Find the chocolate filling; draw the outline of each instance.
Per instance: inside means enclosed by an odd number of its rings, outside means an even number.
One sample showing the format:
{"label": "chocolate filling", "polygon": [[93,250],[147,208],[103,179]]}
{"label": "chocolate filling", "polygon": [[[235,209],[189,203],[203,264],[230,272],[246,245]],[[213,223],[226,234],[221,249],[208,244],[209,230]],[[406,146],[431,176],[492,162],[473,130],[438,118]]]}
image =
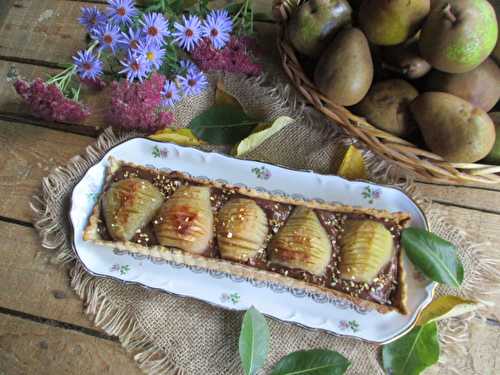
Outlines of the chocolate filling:
{"label": "chocolate filling", "polygon": [[[353,296],[385,305],[391,305],[397,289],[398,271],[398,260],[400,249],[401,226],[391,220],[377,218],[366,214],[338,213],[316,209],[315,211],[332,244],[332,255],[324,276],[318,276],[302,270],[271,263],[264,252],[245,263],[250,266],[278,273],[324,287],[334,289]],[[389,263],[383,267],[372,283],[368,284],[340,278],[339,264],[341,261],[338,240],[342,232],[343,222],[347,220],[373,220],[382,223],[391,233],[394,239],[394,247],[393,255]],[[217,212],[229,198],[238,197],[243,197],[254,200],[263,210],[266,214],[268,222],[270,236],[276,234],[285,223],[293,209],[293,205],[245,196],[239,192],[237,188],[217,188],[211,187],[211,194],[210,198],[213,211]],[[194,185],[195,183],[184,179],[174,172],[162,172],[124,165],[112,175],[111,183],[131,177],[137,177],[150,181],[165,194],[165,199],[169,198],[178,186],[185,185]],[[153,222],[138,230],[131,241],[146,246],[160,245],[154,233]],[[203,255],[208,257],[221,258],[218,249],[215,235],[207,250]],[[101,212],[98,228],[99,233],[103,240],[113,241],[108,232]],[[105,191],[110,187],[106,184]]]}

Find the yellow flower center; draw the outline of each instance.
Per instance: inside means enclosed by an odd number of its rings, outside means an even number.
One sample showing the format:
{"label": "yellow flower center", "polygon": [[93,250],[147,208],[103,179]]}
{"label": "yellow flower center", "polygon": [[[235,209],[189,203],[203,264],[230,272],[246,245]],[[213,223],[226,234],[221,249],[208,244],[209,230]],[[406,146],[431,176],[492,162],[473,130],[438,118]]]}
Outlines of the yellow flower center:
{"label": "yellow flower center", "polygon": [[152,61],[154,58],[154,53],[150,51],[151,52],[147,52],[146,55],[147,60]]}

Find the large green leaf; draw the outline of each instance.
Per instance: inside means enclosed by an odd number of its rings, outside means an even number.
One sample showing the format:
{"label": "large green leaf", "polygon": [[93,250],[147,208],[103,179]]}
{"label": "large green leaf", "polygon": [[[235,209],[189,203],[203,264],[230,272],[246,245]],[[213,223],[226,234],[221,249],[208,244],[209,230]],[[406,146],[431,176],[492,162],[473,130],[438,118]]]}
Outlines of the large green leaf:
{"label": "large green leaf", "polygon": [[463,265],[457,255],[456,247],[451,243],[426,230],[414,228],[406,228],[402,234],[402,244],[409,258],[416,267],[432,280],[454,287],[459,287],[463,281],[464,273]]}
{"label": "large green leaf", "polygon": [[343,375],[350,365],[350,363],[347,359],[337,352],[323,349],[313,349],[315,350],[299,351],[290,354],[284,357],[280,360],[272,371],[270,375]]}
{"label": "large green leaf", "polygon": [[192,120],[189,127],[197,137],[211,144],[218,144],[231,145],[236,143],[247,137],[251,133],[253,129],[259,122],[246,114],[243,110],[232,105],[215,105],[199,115]]}
{"label": "large green leaf", "polygon": [[384,346],[382,352],[384,368],[392,375],[418,375],[426,368],[434,364],[438,361],[440,351],[439,347],[437,323],[433,322],[422,326],[416,326],[411,332],[395,341]]}
{"label": "large green leaf", "polygon": [[253,375],[262,367],[266,360],[268,352],[269,342],[269,332],[265,318],[260,312],[253,307],[251,307],[244,315],[239,341],[239,349],[242,366],[246,375]]}

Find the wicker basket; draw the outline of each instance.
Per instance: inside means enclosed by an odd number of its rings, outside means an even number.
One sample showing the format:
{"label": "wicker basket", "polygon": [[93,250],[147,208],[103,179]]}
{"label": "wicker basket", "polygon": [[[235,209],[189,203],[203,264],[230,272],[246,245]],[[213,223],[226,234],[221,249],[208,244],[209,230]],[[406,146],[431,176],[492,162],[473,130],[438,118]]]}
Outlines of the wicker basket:
{"label": "wicker basket", "polygon": [[322,95],[305,73],[295,52],[286,35],[287,23],[288,18],[303,0],[273,0],[273,14],[280,24],[278,36],[278,47],[282,60],[283,68],[295,86],[311,105],[344,128],[348,134],[363,142],[370,150],[387,160],[407,170],[418,178],[429,181],[454,184],[471,182],[484,183],[500,183],[500,166],[471,163],[451,163],[446,161],[441,157],[429,151],[421,149],[409,142],[373,126],[364,119],[353,114],[346,108],[334,103]]}

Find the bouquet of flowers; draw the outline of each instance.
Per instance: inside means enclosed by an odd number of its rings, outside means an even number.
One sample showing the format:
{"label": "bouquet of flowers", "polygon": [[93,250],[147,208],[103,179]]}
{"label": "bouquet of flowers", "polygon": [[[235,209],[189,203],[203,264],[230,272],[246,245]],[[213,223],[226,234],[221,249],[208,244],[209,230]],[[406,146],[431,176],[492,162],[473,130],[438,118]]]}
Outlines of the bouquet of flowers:
{"label": "bouquet of flowers", "polygon": [[81,16],[78,20],[86,29],[89,43],[86,49],[77,52],[73,57],[73,63],[60,73],[44,81],[38,78],[31,82],[19,79],[15,83],[15,89],[36,116],[49,121],[80,122],[90,115],[90,109],[79,100],[82,85],[99,90],[109,85],[111,102],[105,119],[113,126],[152,132],[166,127],[173,123],[174,117],[170,111],[172,106],[186,96],[199,95],[207,86],[206,71],[217,70],[254,75],[260,74],[261,68],[253,56],[254,46],[252,38],[253,28],[253,14],[250,0],[246,0],[241,4],[233,4],[221,9],[209,9],[207,1],[191,2],[167,0],[158,0],[146,9],[139,9],[132,0],[108,0],[106,9],[101,10],[96,7],[82,8]]}

